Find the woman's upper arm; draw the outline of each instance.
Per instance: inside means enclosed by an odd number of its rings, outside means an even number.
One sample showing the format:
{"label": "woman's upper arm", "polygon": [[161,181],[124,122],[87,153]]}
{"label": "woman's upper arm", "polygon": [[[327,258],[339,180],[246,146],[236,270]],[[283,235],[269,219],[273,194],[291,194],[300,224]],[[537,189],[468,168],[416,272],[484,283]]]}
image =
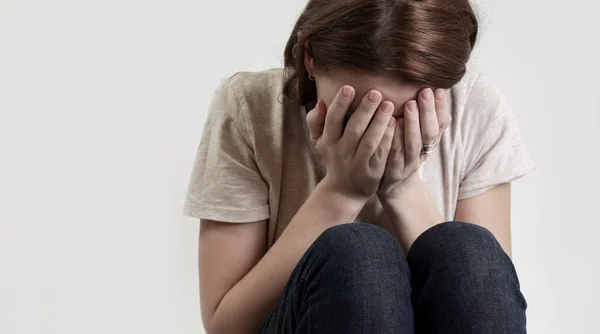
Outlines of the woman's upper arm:
{"label": "woman's upper arm", "polygon": [[477,224],[482,226],[491,231],[509,256],[511,255],[511,238],[510,215],[511,188],[510,183],[504,183],[484,192],[476,196],[458,201],[455,216],[455,220]]}
{"label": "woman's upper arm", "polygon": [[209,328],[209,323],[219,304],[228,291],[246,275],[266,253],[267,247],[267,220],[247,223],[231,223],[206,220],[201,220],[199,239],[199,273],[200,281],[202,318],[205,326]]}
{"label": "woman's upper arm", "polygon": [[510,183],[520,178],[533,170],[534,164],[521,134],[516,117],[505,96],[478,73],[468,91],[464,108],[454,119],[459,128],[463,159],[463,166],[459,175],[460,181],[455,219],[474,223],[484,226],[492,232],[509,255],[511,251],[510,228]]}

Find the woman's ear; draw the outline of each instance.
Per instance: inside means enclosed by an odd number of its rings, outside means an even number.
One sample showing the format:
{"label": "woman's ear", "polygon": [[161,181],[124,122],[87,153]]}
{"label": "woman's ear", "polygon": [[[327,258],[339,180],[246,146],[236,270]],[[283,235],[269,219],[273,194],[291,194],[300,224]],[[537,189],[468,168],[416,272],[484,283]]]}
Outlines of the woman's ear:
{"label": "woman's ear", "polygon": [[314,77],[314,65],[313,58],[310,52],[309,51],[309,44],[307,40],[304,45],[304,64],[306,69],[310,76]]}

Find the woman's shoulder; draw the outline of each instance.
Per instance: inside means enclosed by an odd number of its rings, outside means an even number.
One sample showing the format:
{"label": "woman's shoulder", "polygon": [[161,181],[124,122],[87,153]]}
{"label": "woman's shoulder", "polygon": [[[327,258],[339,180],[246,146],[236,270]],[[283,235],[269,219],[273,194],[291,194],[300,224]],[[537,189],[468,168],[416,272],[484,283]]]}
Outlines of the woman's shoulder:
{"label": "woman's shoulder", "polygon": [[281,68],[272,68],[259,71],[239,71],[223,79],[221,83],[221,89],[232,91],[242,103],[251,104],[259,104],[264,106],[271,102],[280,100],[280,95],[282,94],[285,77],[285,70]]}
{"label": "woman's shoulder", "polygon": [[460,105],[467,106],[473,104],[492,104],[496,103],[503,98],[501,91],[476,68],[473,65],[468,66],[465,74],[461,80],[452,89],[455,101],[454,102]]}
{"label": "woman's shoulder", "polygon": [[239,130],[249,143],[255,143],[264,138],[272,138],[283,129],[284,117],[290,113],[284,112],[284,103],[283,88],[286,76],[285,70],[281,68],[273,68],[260,71],[240,71],[222,79],[213,102],[212,113],[224,113],[226,117],[232,119]]}
{"label": "woman's shoulder", "polygon": [[533,163],[520,132],[517,120],[504,94],[488,79],[480,72],[471,67],[460,82],[452,89],[453,101],[453,116],[452,127],[454,131],[457,145],[460,149],[463,162],[459,198],[468,198],[481,193],[499,184],[511,182],[532,170]]}
{"label": "woman's shoulder", "polygon": [[223,79],[222,80],[218,90],[219,94],[228,96],[228,111],[234,119],[239,119],[245,126],[250,128],[260,126],[266,123],[277,121],[278,118],[282,118],[284,114],[282,110],[284,106],[283,88],[286,76],[286,71],[282,68],[272,68],[259,71],[243,71],[237,72]]}
{"label": "woman's shoulder", "polygon": [[474,130],[479,127],[485,129],[485,125],[501,116],[507,116],[510,112],[506,98],[499,88],[492,83],[486,76],[473,66],[469,66],[461,81],[452,88],[452,92],[453,118],[464,128]]}

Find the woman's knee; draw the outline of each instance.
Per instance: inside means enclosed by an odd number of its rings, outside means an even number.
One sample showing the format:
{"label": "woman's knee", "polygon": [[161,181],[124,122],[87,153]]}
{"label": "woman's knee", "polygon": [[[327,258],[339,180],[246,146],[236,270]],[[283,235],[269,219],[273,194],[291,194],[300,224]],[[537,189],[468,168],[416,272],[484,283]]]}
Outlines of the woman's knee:
{"label": "woman's knee", "polygon": [[395,238],[386,230],[376,225],[364,223],[349,223],[329,228],[315,241],[313,247],[317,248],[320,252],[324,252],[333,265],[339,266],[342,271],[346,272],[350,270],[359,271],[379,272],[399,269],[404,272],[408,272],[408,268],[404,258],[403,252]]}
{"label": "woman's knee", "polygon": [[304,271],[297,288],[312,300],[311,307],[313,311],[326,313],[335,310],[333,315],[343,314],[345,318],[362,323],[371,328],[391,326],[395,328],[413,319],[411,300],[410,273],[402,250],[393,236],[381,227],[369,224],[357,223],[350,223],[327,229],[314,243],[307,255],[316,260]]}
{"label": "woman's knee", "polygon": [[[415,242],[409,252],[408,257],[413,279],[418,282],[428,282],[430,293],[444,291],[444,299],[437,299],[441,303],[448,303],[456,312],[471,313],[480,310],[489,310],[490,308],[483,307],[476,310],[472,309],[472,304],[488,305],[493,302],[493,308],[500,312],[513,312],[526,309],[526,303],[521,293],[518,278],[512,262],[491,232],[482,226],[460,222],[447,222],[436,226],[423,233]],[[414,290],[416,295],[426,294],[424,284],[417,284]]]}
{"label": "woman's knee", "polygon": [[488,230],[482,226],[463,222],[445,222],[431,228],[422,234],[415,242],[409,253],[409,257],[413,258],[417,257],[435,259],[442,262],[451,263],[453,268],[484,266],[505,266],[512,267],[510,260],[493,234]]}
{"label": "woman's knee", "polygon": [[387,256],[395,254],[399,246],[394,237],[386,230],[376,225],[365,223],[350,223],[335,226],[328,229],[317,239],[316,243],[323,243],[332,254],[350,258],[354,257],[358,260],[372,255]]}
{"label": "woman's knee", "polygon": [[446,241],[444,245],[445,250],[461,254],[467,257],[477,254],[482,255],[494,255],[498,251],[502,251],[502,248],[493,234],[487,229],[479,225],[463,222],[449,222],[438,225],[439,230],[438,233],[444,236]]}

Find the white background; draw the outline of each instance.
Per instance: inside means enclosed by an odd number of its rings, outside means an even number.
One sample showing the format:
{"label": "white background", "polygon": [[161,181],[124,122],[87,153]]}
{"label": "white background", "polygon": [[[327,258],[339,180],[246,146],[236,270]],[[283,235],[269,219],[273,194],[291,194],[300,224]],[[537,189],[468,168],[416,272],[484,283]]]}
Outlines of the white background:
{"label": "white background", "polygon": [[[257,70],[281,65],[284,43],[304,1],[263,0],[259,1],[230,0],[210,1],[158,0],[50,1],[0,0],[0,333],[14,334],[29,333],[202,333],[199,311],[197,275],[197,221],[180,216],[190,170],[202,129],[207,105],[219,79],[238,70]],[[549,1],[545,0],[481,0],[478,5],[482,26],[481,40],[473,59],[483,72],[505,92],[512,104],[538,169],[514,185],[514,258],[530,308],[528,312],[530,334],[598,333],[597,321],[600,293],[598,263],[600,165],[598,161],[600,138],[600,36],[600,0]]]}

